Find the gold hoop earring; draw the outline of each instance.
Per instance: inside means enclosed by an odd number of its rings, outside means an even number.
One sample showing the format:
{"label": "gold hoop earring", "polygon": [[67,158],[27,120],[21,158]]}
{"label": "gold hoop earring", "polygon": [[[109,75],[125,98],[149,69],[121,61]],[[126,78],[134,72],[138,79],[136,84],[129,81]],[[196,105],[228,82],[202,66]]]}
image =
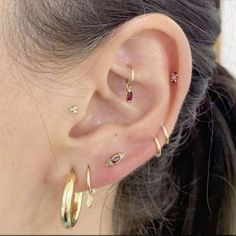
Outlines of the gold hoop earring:
{"label": "gold hoop earring", "polygon": [[130,103],[131,102],[133,98],[133,94],[132,89],[134,78],[135,77],[133,68],[131,67],[133,66],[129,66],[131,69],[131,78],[127,80],[126,85],[126,101]]}
{"label": "gold hoop earring", "polygon": [[86,204],[89,209],[92,205],[94,200],[93,197],[94,193],[95,195],[95,190],[91,188],[91,172],[90,167],[88,164],[87,171],[87,189],[88,187],[87,194],[87,199]]}
{"label": "gold hoop earring", "polygon": [[76,224],[79,217],[80,212],[82,203],[83,196],[83,192],[74,192],[74,188],[76,181],[76,176],[73,170],[73,168],[70,173],[68,175],[65,182],[64,189],[62,197],[61,210],[61,221],[64,227],[68,229],[69,228],[71,228]]}
{"label": "gold hoop earring", "polygon": [[154,140],[156,145],[157,151],[155,155],[155,157],[159,158],[160,157],[162,153],[161,152],[161,146],[159,141],[157,137],[154,137]]}
{"label": "gold hoop earring", "polygon": [[166,141],[165,144],[169,144],[169,135],[164,125],[161,126],[161,127],[165,136]]}

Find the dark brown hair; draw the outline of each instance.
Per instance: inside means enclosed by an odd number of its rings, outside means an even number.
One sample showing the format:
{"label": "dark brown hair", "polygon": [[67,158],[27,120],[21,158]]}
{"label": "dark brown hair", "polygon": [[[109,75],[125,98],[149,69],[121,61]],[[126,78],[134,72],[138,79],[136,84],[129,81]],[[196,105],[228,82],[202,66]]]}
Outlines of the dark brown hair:
{"label": "dark brown hair", "polygon": [[83,59],[113,31],[120,25],[136,16],[151,12],[157,12],[167,15],[176,21],[182,28],[187,36],[192,50],[193,66],[191,86],[182,108],[172,136],[170,144],[166,146],[160,159],[152,159],[120,182],[117,193],[113,212],[114,234],[153,234],[157,235],[182,234],[194,234],[198,235],[215,234],[233,234],[234,217],[233,213],[236,207],[235,200],[236,130],[235,81],[223,67],[216,64],[214,46],[220,32],[219,1],[213,0],[91,0],[31,0],[22,0],[20,1],[12,1],[10,9],[14,9],[14,17],[9,27],[12,31],[10,40],[15,43],[8,45],[13,49],[15,44],[21,56],[42,66],[42,59],[56,62],[59,65],[65,65],[65,61],[78,62],[78,58]]}

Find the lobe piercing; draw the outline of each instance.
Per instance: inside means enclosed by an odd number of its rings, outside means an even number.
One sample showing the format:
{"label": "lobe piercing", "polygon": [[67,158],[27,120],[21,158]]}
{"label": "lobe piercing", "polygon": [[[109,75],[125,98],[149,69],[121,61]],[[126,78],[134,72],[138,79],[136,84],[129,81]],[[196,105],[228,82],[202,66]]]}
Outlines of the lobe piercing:
{"label": "lobe piercing", "polygon": [[92,205],[94,200],[93,195],[95,194],[95,190],[91,188],[91,172],[90,167],[88,164],[87,171],[87,193],[86,191],[87,195],[87,199],[86,204],[89,209]]}
{"label": "lobe piercing", "polygon": [[61,207],[61,222],[63,226],[63,227],[68,229],[74,227],[74,226],[77,222],[80,214],[82,203],[83,196],[83,192],[75,192],[74,190],[74,186],[75,186],[77,178],[72,168],[72,170],[68,175],[65,182],[62,196]]}
{"label": "lobe piercing", "polygon": [[70,107],[69,111],[73,113],[74,114],[78,113],[78,106],[75,105],[75,106]]}
{"label": "lobe piercing", "polygon": [[177,84],[178,80],[178,73],[177,72],[173,72],[171,75],[171,77],[170,82],[174,84]]}
{"label": "lobe piercing", "polygon": [[123,159],[126,154],[127,153],[120,152],[114,155],[110,158],[107,160],[106,165],[106,166],[110,166],[108,167],[118,164],[122,159],[123,161]]}

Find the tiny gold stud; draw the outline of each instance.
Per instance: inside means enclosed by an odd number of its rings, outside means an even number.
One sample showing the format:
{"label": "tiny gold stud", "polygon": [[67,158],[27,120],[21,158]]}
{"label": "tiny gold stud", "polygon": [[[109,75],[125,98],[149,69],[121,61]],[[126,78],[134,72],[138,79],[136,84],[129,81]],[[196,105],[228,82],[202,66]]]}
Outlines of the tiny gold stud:
{"label": "tiny gold stud", "polygon": [[73,106],[71,107],[70,108],[70,112],[72,112],[74,114],[78,113],[78,106]]}

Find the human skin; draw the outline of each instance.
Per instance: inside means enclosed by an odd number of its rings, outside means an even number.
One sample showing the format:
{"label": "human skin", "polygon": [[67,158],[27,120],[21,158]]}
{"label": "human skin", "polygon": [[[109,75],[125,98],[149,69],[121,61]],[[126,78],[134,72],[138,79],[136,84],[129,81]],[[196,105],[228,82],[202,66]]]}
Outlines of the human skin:
{"label": "human skin", "polygon": [[[0,226],[0,233],[8,234],[112,234],[111,223],[111,215],[116,188],[119,181],[151,158],[156,151],[153,136],[157,135],[162,146],[166,142],[160,126],[165,125],[170,134],[173,129],[190,84],[192,65],[190,47],[185,35],[179,26],[168,17],[157,13],[153,13],[137,17],[127,22],[105,40],[82,62],[75,65],[69,70],[56,70],[52,73],[42,73],[27,69],[19,63],[21,56],[14,60],[6,44],[7,32],[0,33],[0,126],[0,211],[2,215]],[[75,187],[75,191],[86,191],[86,169],[89,164],[91,168],[91,182],[96,191],[93,208],[87,209],[84,201],[78,222],[74,228],[69,231],[63,228],[60,222],[60,217],[61,198],[65,177],[73,167],[78,180]],[[127,103],[125,97],[125,80],[130,77],[130,69],[127,65],[132,65],[135,71],[134,98],[132,103]],[[112,167],[105,166],[107,159],[118,152],[125,152],[126,156],[123,161]],[[169,83],[170,75],[174,70],[178,72],[180,78],[177,85]],[[9,1],[0,1],[0,18],[4,20],[3,11]],[[69,108],[74,105],[78,105],[79,110],[76,115],[69,112]]]}

